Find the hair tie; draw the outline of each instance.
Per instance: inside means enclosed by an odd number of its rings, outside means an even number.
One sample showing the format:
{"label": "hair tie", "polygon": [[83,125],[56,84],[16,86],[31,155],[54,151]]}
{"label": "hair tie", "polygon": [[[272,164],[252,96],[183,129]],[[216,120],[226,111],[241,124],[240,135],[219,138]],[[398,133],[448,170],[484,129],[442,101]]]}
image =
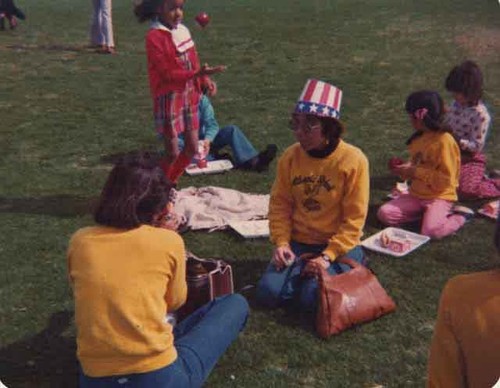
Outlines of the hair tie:
{"label": "hair tie", "polygon": [[413,114],[413,115],[416,119],[423,120],[426,114],[428,113],[428,109],[426,108],[419,108],[421,109],[417,109]]}

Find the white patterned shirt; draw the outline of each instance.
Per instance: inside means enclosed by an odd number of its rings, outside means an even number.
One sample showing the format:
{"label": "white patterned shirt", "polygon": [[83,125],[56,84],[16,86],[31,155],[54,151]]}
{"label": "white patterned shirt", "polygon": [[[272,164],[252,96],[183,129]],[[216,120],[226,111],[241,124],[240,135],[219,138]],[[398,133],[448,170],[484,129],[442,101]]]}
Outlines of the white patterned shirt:
{"label": "white patterned shirt", "polygon": [[452,131],[454,135],[458,138],[460,147],[462,150],[474,153],[482,151],[485,144],[487,133],[491,120],[489,113],[485,105],[481,102],[474,106],[462,106],[455,101],[449,109],[445,116],[444,122]]}

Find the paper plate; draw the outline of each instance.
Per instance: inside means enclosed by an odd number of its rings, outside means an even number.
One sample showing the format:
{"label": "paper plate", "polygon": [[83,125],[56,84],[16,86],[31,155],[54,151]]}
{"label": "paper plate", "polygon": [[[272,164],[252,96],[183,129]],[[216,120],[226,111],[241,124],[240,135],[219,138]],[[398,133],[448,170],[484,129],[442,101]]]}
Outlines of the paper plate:
{"label": "paper plate", "polygon": [[232,228],[238,233],[245,238],[253,238],[268,237],[270,233],[269,228],[269,222],[267,219],[265,220],[237,221],[231,222],[228,225]]}
{"label": "paper plate", "polygon": [[388,198],[392,199],[396,199],[403,194],[408,194],[409,192],[409,187],[406,181],[404,182],[397,182],[395,186],[387,196]]}
{"label": "paper plate", "polygon": [[496,220],[498,216],[499,212],[500,204],[500,200],[496,200],[488,203],[484,205],[479,209],[477,211],[478,213],[491,219]]}
{"label": "paper plate", "polygon": [[[411,232],[398,228],[393,227],[389,227],[369,237],[361,242],[362,246],[373,251],[387,254],[393,256],[398,257],[402,257],[410,253],[418,248],[430,240],[430,237],[415,233]],[[383,232],[391,234],[402,237],[405,236],[409,240],[411,245],[409,249],[403,252],[396,252],[386,248],[381,245],[380,239]]]}
{"label": "paper plate", "polygon": [[204,174],[212,174],[219,173],[230,170],[234,167],[230,160],[223,159],[225,160],[207,161],[207,167],[200,168],[194,163],[189,165],[186,169],[186,173],[192,176]]}

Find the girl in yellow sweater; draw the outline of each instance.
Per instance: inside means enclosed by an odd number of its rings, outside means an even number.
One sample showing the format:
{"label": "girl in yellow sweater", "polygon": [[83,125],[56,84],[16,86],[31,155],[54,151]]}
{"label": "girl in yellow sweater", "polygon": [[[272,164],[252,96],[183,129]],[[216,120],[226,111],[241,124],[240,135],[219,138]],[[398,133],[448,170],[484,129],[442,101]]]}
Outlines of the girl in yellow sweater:
{"label": "girl in yellow sweater", "polygon": [[184,304],[187,292],[185,269],[186,259],[183,240],[177,233],[162,227],[171,186],[157,163],[144,154],[119,162],[111,172],[103,191],[95,216],[98,225],[81,229],[72,236],[68,251],[68,271],[75,298],[75,318],[77,330],[77,355],[81,365],[80,387],[200,387],[220,357],[244,327],[248,313],[248,304],[241,295],[235,294],[219,298],[203,306],[174,327],[165,318],[166,313],[174,311]]}
{"label": "girl in yellow sweater", "polygon": [[[269,307],[276,307],[288,301],[298,302],[302,310],[311,311],[316,308],[317,280],[311,276],[316,266],[325,267],[331,275],[347,270],[347,266],[340,265],[335,261],[338,257],[347,256],[361,262],[365,261],[363,251],[359,244],[368,209],[369,195],[369,172],[367,159],[361,150],[341,140],[343,126],[339,119],[342,91],[334,86],[317,80],[308,80],[292,116],[291,127],[298,142],[287,149],[278,162],[278,171],[271,193],[269,213],[271,240],[275,245],[273,259],[258,284],[257,297],[260,302]],[[308,260],[304,260],[304,253],[310,256]]]}
{"label": "girl in yellow sweater", "polygon": [[381,206],[378,212],[378,217],[382,223],[393,226],[415,221],[422,219],[421,234],[437,239],[450,235],[460,229],[473,214],[472,210],[464,207],[454,207],[454,203],[457,199],[457,192],[460,164],[460,150],[453,136],[444,129],[441,123],[443,115],[443,100],[437,92],[424,90],[412,93],[407,99],[406,108],[412,125],[415,131],[407,142],[410,157],[410,161],[391,167],[392,173],[399,176],[403,179],[411,181],[409,194],[405,194]]}

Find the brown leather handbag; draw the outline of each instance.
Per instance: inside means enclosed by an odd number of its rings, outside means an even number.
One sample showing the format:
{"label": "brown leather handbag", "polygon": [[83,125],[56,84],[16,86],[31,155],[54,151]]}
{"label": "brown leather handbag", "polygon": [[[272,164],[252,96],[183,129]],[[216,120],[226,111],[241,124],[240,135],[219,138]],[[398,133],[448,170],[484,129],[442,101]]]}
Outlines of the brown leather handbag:
{"label": "brown leather handbag", "polygon": [[325,338],[339,333],[354,325],[370,321],[394,311],[396,307],[395,303],[380,284],[372,271],[352,259],[340,258],[336,262],[349,265],[352,269],[350,271],[332,276],[323,268],[317,272],[319,282],[318,295],[318,307],[316,321],[316,329],[319,336]]}
{"label": "brown leather handbag", "polygon": [[188,293],[186,303],[177,311],[177,315],[180,320],[210,301],[219,296],[233,293],[234,289],[232,269],[230,265],[224,261],[219,259],[200,258],[189,252],[188,251],[186,266],[186,280],[188,289]]}

